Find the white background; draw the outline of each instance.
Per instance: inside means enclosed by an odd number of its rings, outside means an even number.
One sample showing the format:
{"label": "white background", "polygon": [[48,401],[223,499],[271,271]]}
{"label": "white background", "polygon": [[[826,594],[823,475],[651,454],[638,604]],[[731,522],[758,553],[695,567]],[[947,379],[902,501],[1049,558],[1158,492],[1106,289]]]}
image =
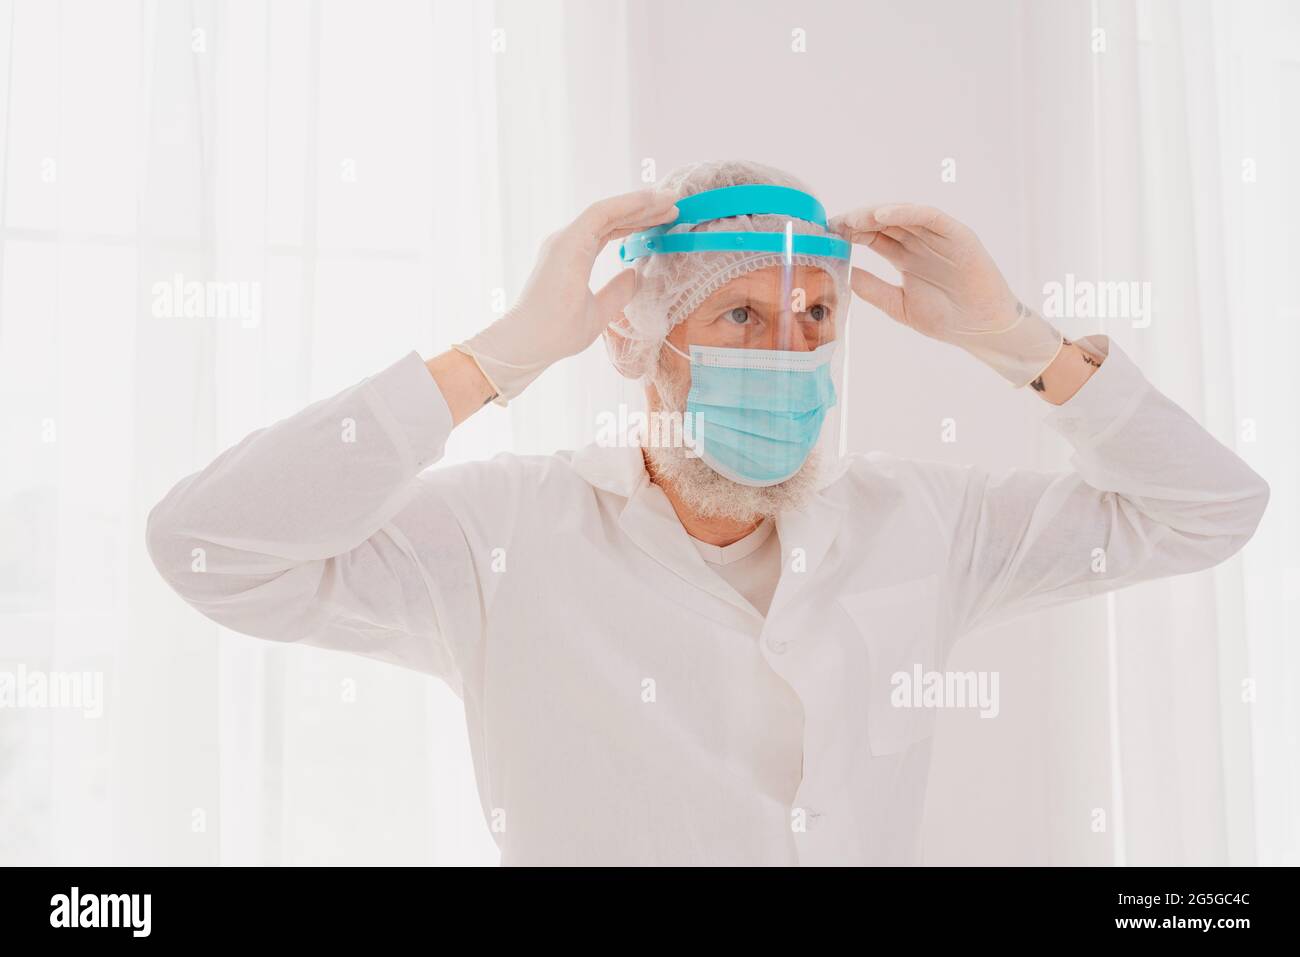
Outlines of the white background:
{"label": "white background", "polygon": [[[0,709],[0,864],[494,863],[496,855],[479,810],[458,699],[434,680],[369,661],[231,635],[184,606],[154,573],[143,548],[144,515],[173,483],[252,430],[376,371],[408,351],[439,352],[493,318],[494,291],[516,296],[540,239],[591,202],[696,159],[749,157],[808,180],[831,211],[888,199],[934,203],[975,228],[1024,299],[1041,308],[1043,284],[1066,279],[1151,282],[1152,321],[1061,319],[1065,334],[1110,333],[1154,381],[1271,482],[1272,504],[1253,542],[1221,567],[1035,616],[964,641],[949,667],[1001,672],[1001,716],[942,715],[926,817],[925,858],[929,863],[1246,864],[1300,863],[1300,714],[1297,710],[1300,516],[1300,331],[1300,4],[1277,2],[579,2],[213,2],[0,0],[0,670],[102,671],[107,695],[102,719],[51,709]],[[1038,425],[1038,405],[959,353],[906,332],[861,303],[854,307],[842,436],[846,447],[1001,467],[1066,468],[1066,448]],[[599,347],[552,370],[507,410],[487,409],[453,436],[450,460],[577,446],[594,437],[597,412],[638,395],[611,372]],[[154,316],[153,283],[184,278],[262,283],[259,324]],[[607,253],[595,280],[618,268]]]}

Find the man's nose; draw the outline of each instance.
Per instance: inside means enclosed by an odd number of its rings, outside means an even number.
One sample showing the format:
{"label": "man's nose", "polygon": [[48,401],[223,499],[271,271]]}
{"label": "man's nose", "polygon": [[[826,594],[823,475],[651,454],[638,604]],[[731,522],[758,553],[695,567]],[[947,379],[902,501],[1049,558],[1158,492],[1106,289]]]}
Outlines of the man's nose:
{"label": "man's nose", "polygon": [[810,342],[805,332],[804,324],[798,321],[793,314],[782,315],[781,320],[776,325],[771,342],[767,347],[775,350],[799,352],[807,352],[814,351],[818,343]]}

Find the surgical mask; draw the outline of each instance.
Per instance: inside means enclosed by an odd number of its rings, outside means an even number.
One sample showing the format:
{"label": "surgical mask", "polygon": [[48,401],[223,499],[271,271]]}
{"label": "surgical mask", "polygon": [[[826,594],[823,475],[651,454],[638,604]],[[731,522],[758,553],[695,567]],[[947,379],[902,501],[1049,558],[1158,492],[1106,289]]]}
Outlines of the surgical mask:
{"label": "surgical mask", "polygon": [[708,465],[728,479],[747,486],[772,486],[797,474],[816,445],[827,411],[837,403],[830,371],[835,341],[809,351],[796,351],[690,345],[688,355],[666,340],[666,345],[691,363],[691,385],[686,404],[688,438],[694,451]]}

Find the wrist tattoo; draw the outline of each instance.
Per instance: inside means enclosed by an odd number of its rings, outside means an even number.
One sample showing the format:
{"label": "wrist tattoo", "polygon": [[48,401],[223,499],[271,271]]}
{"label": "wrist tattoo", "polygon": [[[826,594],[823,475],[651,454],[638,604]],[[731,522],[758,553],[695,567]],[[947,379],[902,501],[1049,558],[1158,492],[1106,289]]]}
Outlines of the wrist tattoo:
{"label": "wrist tattoo", "polygon": [[[1081,357],[1085,363],[1094,367],[1100,368],[1100,361],[1094,356],[1081,347],[1079,347],[1079,352]],[[1067,346],[1072,344],[1071,341],[1063,337],[1063,343]]]}
{"label": "wrist tattoo", "polygon": [[[1096,368],[1100,368],[1101,363],[1098,359],[1081,348],[1078,349],[1081,358],[1087,364]],[[1046,387],[1043,381],[1042,374],[1029,384],[1035,391],[1044,392]],[[1072,345],[1071,340],[1062,336],[1063,347]]]}

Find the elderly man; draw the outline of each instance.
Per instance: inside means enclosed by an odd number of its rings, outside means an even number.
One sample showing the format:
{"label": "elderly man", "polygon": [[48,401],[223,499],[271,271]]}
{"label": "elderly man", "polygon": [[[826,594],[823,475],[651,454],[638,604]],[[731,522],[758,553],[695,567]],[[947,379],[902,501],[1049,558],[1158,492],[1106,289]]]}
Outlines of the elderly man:
{"label": "elderly man", "polygon": [[[936,210],[906,205],[869,208],[828,221],[819,203],[791,176],[751,163],[703,163],[674,172],[661,188],[600,201],[547,241],[516,307],[477,336],[426,362],[414,353],[359,384],[254,434],[175,487],[149,517],[148,548],[164,578],[201,613],[240,633],[361,653],[441,677],[463,698],[482,804],[506,864],[821,864],[913,862],[935,713],[891,702],[891,677],[940,668],[955,640],[972,629],[1044,606],[1222,562],[1250,538],[1269,498],[1266,482],[1149,384],[1124,352],[1101,336],[1073,343],[1017,300],[973,232]],[[895,320],[960,348],[1053,406],[1047,420],[1075,449],[1072,471],[1001,473],[865,454],[839,458],[817,448],[823,419],[836,400],[832,364],[851,290]],[[649,410],[683,418],[682,441],[632,444],[435,468],[450,431],[489,402],[507,403],[553,362],[581,352],[603,334],[618,370],[645,383]],[[587,284],[597,253],[616,238],[630,267],[593,295]],[[900,270],[901,287],[848,265],[850,243],[867,244]]]}

